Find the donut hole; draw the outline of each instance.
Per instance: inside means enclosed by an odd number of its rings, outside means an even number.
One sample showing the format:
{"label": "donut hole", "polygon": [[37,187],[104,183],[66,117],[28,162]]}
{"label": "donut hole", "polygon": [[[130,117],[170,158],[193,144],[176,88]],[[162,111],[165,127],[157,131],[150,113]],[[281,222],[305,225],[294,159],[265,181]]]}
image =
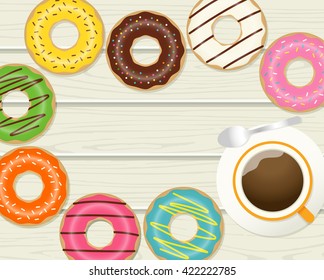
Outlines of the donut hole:
{"label": "donut hole", "polygon": [[315,74],[315,73],[314,69],[312,65],[308,60],[300,58],[296,58],[288,63],[285,70],[286,70],[286,77],[289,83],[297,87],[303,87],[310,84],[312,81]]}
{"label": "donut hole", "polygon": [[215,20],[212,26],[212,31],[215,39],[220,43],[224,45],[230,45],[236,42],[241,36],[241,27],[239,23],[234,17],[230,16],[222,16],[224,17],[220,17]]}
{"label": "donut hole", "polygon": [[2,102],[2,108],[5,115],[12,118],[19,118],[23,116],[27,113],[30,106],[30,103],[28,97],[24,92],[18,91],[11,91],[4,95]]}
{"label": "donut hole", "polygon": [[171,222],[170,227],[170,231],[172,236],[176,239],[182,242],[186,242],[191,240],[194,239],[194,238],[197,233],[198,229],[198,225],[196,219],[192,216],[188,214],[179,214],[174,217]]}
{"label": "donut hole", "polygon": [[27,173],[23,173],[16,177],[14,185],[14,187],[17,197],[21,199],[22,200],[29,202],[33,201],[39,198],[41,195],[44,189],[44,185],[39,175],[35,173],[31,172],[25,172]]}
{"label": "donut hole", "polygon": [[89,224],[86,230],[86,236],[89,244],[94,247],[100,249],[104,247],[109,245],[112,241],[114,237],[114,232],[113,228],[111,224],[105,220],[99,218],[95,220]]}
{"label": "donut hole", "polygon": [[135,63],[139,65],[145,66],[149,66],[155,64],[158,60],[161,53],[161,48],[159,43],[158,40],[150,36],[142,36],[140,37],[135,39],[133,42],[131,49],[131,54]]}
{"label": "donut hole", "polygon": [[64,49],[69,49],[76,45],[77,42],[79,38],[79,32],[76,25],[72,22],[65,20],[55,23],[51,30],[51,36],[52,42],[57,48]]}

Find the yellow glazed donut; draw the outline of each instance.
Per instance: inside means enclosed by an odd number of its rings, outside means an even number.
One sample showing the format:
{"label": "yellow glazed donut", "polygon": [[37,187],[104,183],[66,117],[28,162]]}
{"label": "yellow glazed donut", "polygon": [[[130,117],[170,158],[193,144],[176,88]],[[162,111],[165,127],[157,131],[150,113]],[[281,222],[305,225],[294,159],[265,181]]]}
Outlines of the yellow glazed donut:
{"label": "yellow glazed donut", "polygon": [[[31,13],[26,23],[25,32],[25,40],[28,51],[37,64],[49,71],[61,74],[70,74],[78,72],[92,64],[100,52],[103,44],[104,34],[102,21],[99,15],[93,7],[85,1],[81,0],[48,0],[40,3]],[[54,45],[51,37],[51,33],[53,26],[62,21],[68,21],[75,25],[79,32],[79,36],[75,45],[67,49],[61,49]]]}

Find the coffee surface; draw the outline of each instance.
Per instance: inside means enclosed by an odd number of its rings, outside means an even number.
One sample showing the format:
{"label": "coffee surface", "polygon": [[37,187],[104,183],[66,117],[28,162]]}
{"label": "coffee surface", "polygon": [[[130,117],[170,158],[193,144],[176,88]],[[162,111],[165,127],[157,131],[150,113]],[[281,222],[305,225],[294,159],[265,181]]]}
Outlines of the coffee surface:
{"label": "coffee surface", "polygon": [[253,169],[244,174],[242,178],[242,186],[247,199],[255,206],[260,209],[267,211],[278,211],[286,209],[296,201],[300,195],[303,187],[303,176],[302,171],[298,163],[289,155],[285,153],[281,153],[279,156],[264,158],[260,160],[258,164],[254,164]]}

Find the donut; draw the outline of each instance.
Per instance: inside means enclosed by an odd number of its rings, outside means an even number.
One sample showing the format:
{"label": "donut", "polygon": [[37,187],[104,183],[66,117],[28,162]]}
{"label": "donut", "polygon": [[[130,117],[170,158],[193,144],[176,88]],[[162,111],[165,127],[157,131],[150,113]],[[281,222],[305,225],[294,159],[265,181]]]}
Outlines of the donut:
{"label": "donut", "polygon": [[[0,160],[0,213],[9,220],[17,224],[24,225],[37,225],[53,218],[59,212],[63,205],[66,198],[68,189],[67,176],[64,168],[57,158],[46,151],[35,147],[23,147],[14,150],[4,155]],[[15,181],[18,176],[27,172],[32,172],[40,176],[44,186],[43,190],[40,196],[32,201],[27,201],[18,197],[15,190]]]}
{"label": "donut", "polygon": [[[51,72],[59,74],[70,74],[78,72],[84,69],[94,62],[100,53],[103,44],[104,34],[102,20],[97,12],[88,2],[81,0],[45,0],[38,5],[31,13],[26,23],[25,30],[25,40],[26,46],[31,56],[38,65]],[[75,45],[67,49],[61,49],[54,44],[51,37],[51,33],[53,26],[62,21],[67,21],[75,25],[78,30],[79,36]]]}
{"label": "donut", "polygon": [[[220,245],[223,233],[223,219],[220,211],[216,204],[207,194],[192,188],[184,187],[186,188],[175,188],[167,191],[159,195],[151,204],[146,213],[144,221],[144,231],[146,240],[152,252],[160,259],[175,260],[200,260],[210,258],[215,252]],[[187,241],[181,241],[176,239],[170,231],[170,224],[174,218],[180,214],[187,214],[192,216],[197,222],[198,231],[192,239]]]}
{"label": "donut", "polygon": [[[0,139],[5,142],[18,143],[31,140],[40,135],[47,127],[51,123],[55,110],[55,96],[52,87],[44,76],[36,70],[30,67],[23,65],[7,65],[0,67]],[[6,115],[2,108],[2,98],[8,93],[14,90],[19,90],[28,96],[29,102],[28,112],[24,115],[18,118],[14,118]]]}
{"label": "donut", "polygon": [[[165,85],[171,81],[179,72],[182,67],[186,51],[182,34],[176,24],[163,15],[155,12],[141,11],[129,15],[124,18],[115,25],[108,38],[107,45],[107,60],[110,67],[116,77],[128,86],[141,90],[154,89]],[[131,50],[135,40],[144,36],[148,36],[154,39],[159,43],[161,50],[161,54],[156,62],[147,66],[141,65],[134,61]]]}
{"label": "donut", "polygon": [[[263,13],[258,5],[252,0],[201,0],[196,5],[191,12],[188,20],[187,29],[187,33],[190,46],[197,57],[204,63],[216,69],[227,70],[236,69],[246,65],[254,60],[264,47],[267,32],[266,21]],[[213,29],[216,22],[221,18],[228,16],[234,18],[240,26],[241,30],[240,36],[236,41],[231,44],[222,44],[215,38]]]}
{"label": "donut", "polygon": [[[266,51],[263,56],[260,67],[260,79],[264,91],[270,100],[275,104],[281,108],[289,111],[302,112],[313,110],[321,106],[324,100],[324,41],[320,38],[308,33],[293,33],[284,36],[276,40]],[[314,75],[312,81],[308,84],[301,87],[292,85],[287,79],[286,72],[287,67],[292,60],[301,58],[311,63],[314,71]]]}
{"label": "donut", "polygon": [[[131,208],[122,200],[112,195],[106,194],[91,194],[76,201],[66,212],[62,220],[60,231],[60,238],[63,250],[69,259],[80,260],[119,260],[132,259],[135,255],[139,246],[140,240],[140,228],[137,218]],[[111,224],[114,229],[114,237],[110,244],[101,248],[95,247],[88,242],[86,234],[90,225],[97,220],[102,220]]]}

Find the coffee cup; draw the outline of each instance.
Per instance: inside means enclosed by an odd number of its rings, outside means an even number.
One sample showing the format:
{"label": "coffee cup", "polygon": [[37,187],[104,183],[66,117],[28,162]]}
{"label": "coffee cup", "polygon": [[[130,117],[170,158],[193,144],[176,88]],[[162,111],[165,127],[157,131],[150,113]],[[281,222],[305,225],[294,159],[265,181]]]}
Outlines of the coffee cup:
{"label": "coffee cup", "polygon": [[271,221],[281,220],[286,219],[298,213],[306,222],[311,223],[314,219],[314,215],[307,209],[307,203],[312,191],[313,180],[311,168],[305,156],[296,148],[284,142],[276,141],[265,141],[257,144],[251,147],[242,154],[236,164],[233,174],[233,185],[235,196],[239,203],[249,214],[260,219]]}

